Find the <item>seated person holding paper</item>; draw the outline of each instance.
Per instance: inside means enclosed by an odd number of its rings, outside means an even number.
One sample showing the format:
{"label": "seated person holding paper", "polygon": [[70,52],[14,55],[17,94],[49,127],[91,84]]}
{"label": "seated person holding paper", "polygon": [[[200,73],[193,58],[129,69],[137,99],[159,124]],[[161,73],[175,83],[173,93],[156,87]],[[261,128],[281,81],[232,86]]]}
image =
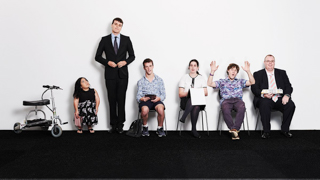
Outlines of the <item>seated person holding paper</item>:
{"label": "seated person holding paper", "polygon": [[[211,72],[207,82],[208,86],[215,88],[220,88],[220,96],[221,98],[220,103],[223,114],[224,119],[229,129],[232,136],[232,140],[240,139],[238,134],[242,123],[244,118],[245,108],[245,104],[242,99],[243,95],[243,88],[248,87],[251,85],[255,84],[255,80],[252,75],[250,71],[250,63],[247,61],[245,61],[245,67],[241,68],[248,74],[249,80],[241,79],[237,79],[236,77],[238,73],[240,68],[237,64],[232,63],[227,67],[227,71],[228,77],[225,79],[221,79],[217,81],[213,81],[213,77],[215,72],[219,66],[216,66],[216,61],[210,63]],[[234,124],[233,119],[230,112],[234,109],[237,112]]]}
{"label": "seated person holding paper", "polygon": [[164,84],[163,80],[158,76],[153,73],[153,67],[154,69],[153,61],[148,58],[143,61],[143,67],[145,71],[145,76],[139,80],[137,84],[138,88],[136,99],[138,101],[139,105],[139,109],[141,112],[141,116],[143,120],[143,129],[142,136],[149,136],[148,125],[147,123],[149,110],[156,110],[158,114],[158,124],[157,133],[159,137],[166,136],[163,129],[163,123],[165,115],[164,112],[165,107],[162,101],[164,100],[166,96]]}
{"label": "seated person holding paper", "polygon": [[[254,77],[256,81],[255,85],[252,86],[251,90],[255,96],[253,102],[255,107],[260,109],[259,110],[264,131],[261,138],[265,139],[270,137],[270,122],[271,110],[274,109],[283,112],[283,120],[281,128],[282,134],[289,138],[293,137],[289,130],[289,128],[295,109],[295,105],[291,99],[291,94],[293,90],[292,86],[286,73],[286,71],[274,68],[275,66],[275,59],[273,55],[270,54],[265,57],[264,61],[265,69],[260,70],[254,73]],[[275,91],[280,94],[274,94],[271,91]],[[271,93],[264,93],[265,91],[268,92],[270,91]]]}
{"label": "seated person holding paper", "polygon": [[198,71],[199,69],[199,62],[195,59],[194,59],[189,62],[189,73],[187,74],[182,77],[179,83],[179,96],[181,99],[180,107],[184,110],[184,113],[181,118],[180,121],[184,123],[187,116],[190,112],[191,117],[192,129],[192,133],[195,138],[201,138],[196,129],[196,125],[198,118],[199,113],[201,109],[204,109],[205,105],[192,105],[190,95],[190,88],[203,88],[204,94],[202,94],[206,96],[208,95],[206,82],[205,78],[201,75],[200,75]]}

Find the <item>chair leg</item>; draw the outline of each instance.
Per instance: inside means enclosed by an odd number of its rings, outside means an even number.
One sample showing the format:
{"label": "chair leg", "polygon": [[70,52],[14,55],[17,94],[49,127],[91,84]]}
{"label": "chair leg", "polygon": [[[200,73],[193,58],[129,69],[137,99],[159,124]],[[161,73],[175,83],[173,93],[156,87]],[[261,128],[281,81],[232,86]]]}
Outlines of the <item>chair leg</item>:
{"label": "chair leg", "polygon": [[[257,111],[257,118],[255,130],[257,130],[258,124],[259,124],[259,120],[261,117],[259,111]],[[262,136],[263,127],[262,127],[260,132]]]}
{"label": "chair leg", "polygon": [[[255,130],[256,131],[259,123],[260,115],[259,111],[257,109],[256,113],[257,111],[257,118]],[[261,134],[262,136],[262,131],[263,127],[261,130]]]}
{"label": "chair leg", "polygon": [[204,131],[204,126],[203,115],[203,111],[201,111],[202,121],[202,131]]}
{"label": "chair leg", "polygon": [[168,135],[167,127],[166,116],[164,119],[165,125],[166,135]]}
{"label": "chair leg", "polygon": [[181,130],[182,128],[181,127],[183,123],[180,123],[180,129],[179,134],[181,137]]}
{"label": "chair leg", "polygon": [[220,117],[222,112],[221,108],[219,114],[218,123],[217,130],[219,131],[220,129],[220,136],[221,134],[221,128],[219,128],[221,125],[220,120],[221,118]]}
{"label": "chair leg", "polygon": [[247,111],[245,111],[246,118],[247,124],[248,135],[250,136],[249,125],[248,120]]}
{"label": "chair leg", "polygon": [[207,114],[207,113],[204,109],[204,111],[206,115],[206,119],[207,129],[207,133],[209,137],[209,135],[208,123]]}
{"label": "chair leg", "polygon": [[257,114],[257,119],[255,129],[256,132],[258,126],[259,120],[259,116],[261,115]]}
{"label": "chair leg", "polygon": [[180,109],[178,114],[177,127],[176,129],[178,132],[179,128],[178,130],[179,126],[179,122],[180,124],[179,118],[180,120],[180,115],[181,109]]}

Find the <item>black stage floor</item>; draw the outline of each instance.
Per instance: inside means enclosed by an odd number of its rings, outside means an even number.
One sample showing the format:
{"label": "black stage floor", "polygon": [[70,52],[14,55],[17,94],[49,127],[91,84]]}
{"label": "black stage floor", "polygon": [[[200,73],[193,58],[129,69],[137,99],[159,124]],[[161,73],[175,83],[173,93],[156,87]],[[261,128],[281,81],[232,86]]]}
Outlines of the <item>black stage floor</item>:
{"label": "black stage floor", "polygon": [[158,138],[153,131],[150,137],[133,138],[122,134],[110,134],[106,131],[98,131],[94,134],[90,134],[86,131],[82,134],[78,134],[74,131],[64,131],[61,137],[57,138],[52,137],[50,132],[38,131],[24,131],[20,134],[16,134],[12,131],[0,131],[0,179],[7,179],[137,179],[191,179],[195,178],[201,179],[320,179],[320,131],[292,131],[294,137],[289,139],[281,135],[279,131],[272,131],[270,139],[265,140],[260,138],[260,131],[251,131],[249,137],[246,131],[240,133],[240,140],[232,141],[228,132],[224,131],[221,136],[215,131],[211,131],[209,138],[205,132],[200,132],[202,139],[194,139],[189,132],[182,132],[182,138],[177,131],[169,131],[168,137]]}

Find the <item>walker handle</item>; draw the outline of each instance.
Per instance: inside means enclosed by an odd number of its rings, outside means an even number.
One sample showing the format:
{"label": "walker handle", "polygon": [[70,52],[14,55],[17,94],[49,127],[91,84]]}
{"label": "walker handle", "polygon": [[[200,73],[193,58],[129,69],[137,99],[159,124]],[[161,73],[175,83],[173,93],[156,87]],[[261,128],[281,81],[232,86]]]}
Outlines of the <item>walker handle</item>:
{"label": "walker handle", "polygon": [[44,85],[43,84],[43,88],[54,89],[61,89],[61,90],[63,89],[58,86],[52,85],[54,86]]}

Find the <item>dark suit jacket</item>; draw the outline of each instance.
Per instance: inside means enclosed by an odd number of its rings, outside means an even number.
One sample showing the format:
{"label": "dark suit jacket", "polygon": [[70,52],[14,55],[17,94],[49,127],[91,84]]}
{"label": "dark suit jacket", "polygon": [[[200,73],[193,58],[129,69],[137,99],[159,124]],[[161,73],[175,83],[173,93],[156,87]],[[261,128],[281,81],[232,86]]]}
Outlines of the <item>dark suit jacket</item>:
{"label": "dark suit jacket", "polygon": [[[115,55],[113,44],[112,46],[111,37],[111,33],[110,35],[103,37],[102,38],[100,42],[96,53],[95,60],[104,65],[105,67],[105,79],[114,79],[118,76],[121,78],[128,78],[128,69],[127,67],[135,58],[133,47],[130,38],[121,34],[120,35],[120,44],[117,55],[116,53]],[[108,65],[108,61],[112,61],[116,63],[116,64],[121,61],[123,61],[124,59],[127,63],[127,65],[119,69],[118,67],[114,68]],[[104,51],[106,58],[101,57]],[[127,57],[127,52],[129,56]]]}
{"label": "dark suit jacket", "polygon": [[[251,86],[251,91],[253,92],[254,96],[254,100],[253,102],[255,107],[257,107],[257,104],[261,97],[261,91],[264,89],[268,89],[268,79],[267,74],[265,69],[262,69],[262,70],[255,72],[253,75],[255,79],[255,84]],[[293,91],[293,89],[290,82],[285,70],[277,69],[275,67],[274,74],[275,78],[277,87],[278,89],[282,89],[283,91],[283,95],[288,94],[291,96],[291,94]]]}

